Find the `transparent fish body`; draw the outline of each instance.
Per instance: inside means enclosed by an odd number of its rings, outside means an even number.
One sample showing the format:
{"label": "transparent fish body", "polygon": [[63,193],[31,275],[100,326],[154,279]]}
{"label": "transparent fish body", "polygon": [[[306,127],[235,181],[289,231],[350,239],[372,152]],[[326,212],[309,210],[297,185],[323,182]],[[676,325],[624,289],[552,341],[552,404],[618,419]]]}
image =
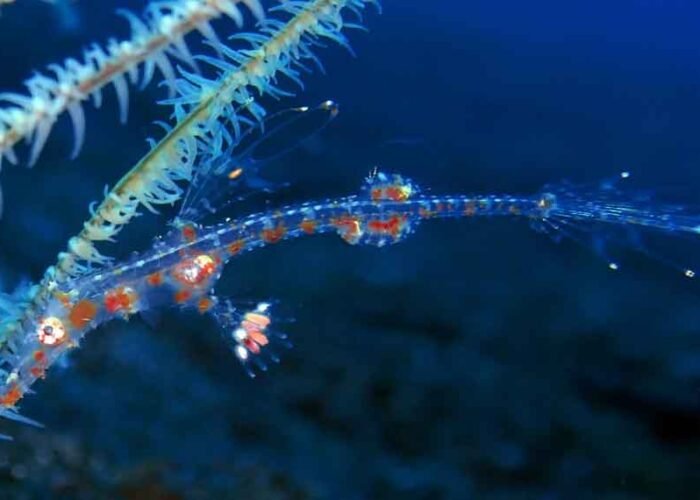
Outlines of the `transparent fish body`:
{"label": "transparent fish body", "polygon": [[9,377],[0,396],[0,404],[11,408],[37,379],[43,377],[47,368],[67,351],[78,346],[84,336],[105,322],[157,308],[176,306],[193,308],[203,313],[216,312],[220,301],[214,293],[214,287],[226,264],[231,260],[247,252],[297,237],[333,233],[352,245],[370,245],[379,247],[399,242],[406,238],[423,219],[469,217],[479,214],[542,217],[544,208],[539,197],[410,196],[399,176],[393,180],[398,186],[385,189],[382,193],[305,203],[209,226],[180,222],[176,229],[156,241],[152,248],[121,263],[81,277],[56,288],[35,325],[27,325],[20,345],[15,345],[8,369]]}
{"label": "transparent fish body", "polygon": [[[596,191],[586,191],[566,185],[549,187],[537,194],[526,196],[492,195],[423,195],[415,184],[399,175],[389,175],[375,171],[368,177],[360,195],[289,206],[207,226],[177,219],[170,233],[157,239],[151,248],[123,262],[110,265],[56,286],[33,322],[22,324],[23,332],[10,340],[2,363],[7,375],[0,391],[0,415],[21,420],[14,407],[36,380],[44,376],[47,369],[69,350],[76,347],[87,333],[116,318],[126,319],[137,313],[172,306],[195,309],[216,319],[247,371],[252,374],[251,364],[254,360],[264,369],[262,358],[271,340],[268,330],[270,323],[269,304],[261,303],[251,310],[237,310],[229,299],[216,297],[214,288],[226,264],[247,252],[302,236],[335,234],[349,244],[382,247],[403,241],[424,221],[439,218],[507,217],[526,220],[536,230],[568,237],[577,231],[616,240],[619,231],[627,235],[631,229],[669,236],[696,235],[700,230],[700,217],[676,206],[651,204],[607,188]],[[694,270],[685,268],[685,277],[694,278]],[[197,189],[208,192],[203,183]],[[640,246],[636,237],[633,244]]]}

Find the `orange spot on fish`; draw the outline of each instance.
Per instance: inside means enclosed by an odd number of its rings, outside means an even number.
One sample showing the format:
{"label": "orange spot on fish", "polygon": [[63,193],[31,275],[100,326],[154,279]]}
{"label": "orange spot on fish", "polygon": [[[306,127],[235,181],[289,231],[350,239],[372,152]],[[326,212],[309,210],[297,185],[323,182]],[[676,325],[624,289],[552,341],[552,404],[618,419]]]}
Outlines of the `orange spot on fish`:
{"label": "orange spot on fish", "polygon": [[395,185],[390,185],[373,188],[370,193],[371,200],[375,202],[385,200],[399,202],[407,201],[411,193],[411,189],[407,186],[403,184],[397,184]]}
{"label": "orange spot on fish", "polygon": [[68,318],[72,326],[77,329],[83,329],[95,318],[98,309],[96,304],[89,300],[85,299],[79,301],[73,306],[68,315]]}
{"label": "orange spot on fish", "polygon": [[108,312],[113,314],[119,312],[132,313],[137,297],[136,293],[131,287],[120,287],[106,292],[104,300],[105,308]]}
{"label": "orange spot on fish", "polygon": [[22,397],[22,393],[20,389],[16,383],[13,383],[4,395],[0,396],[0,405],[7,407],[11,407],[15,405]]}
{"label": "orange spot on fish", "polygon": [[189,224],[186,224],[182,229],[182,235],[185,241],[189,242],[193,242],[196,238],[197,234],[195,227]]}
{"label": "orange spot on fish", "polygon": [[202,297],[198,302],[197,307],[200,314],[204,314],[212,308],[214,304],[213,300],[207,297]]}
{"label": "orange spot on fish", "polygon": [[244,248],[245,244],[245,240],[241,239],[239,239],[228,245],[227,249],[228,251],[231,255],[235,255],[239,253]]}
{"label": "orange spot on fish", "polygon": [[192,294],[189,290],[178,290],[174,295],[174,299],[176,303],[181,304],[185,303],[186,302],[191,298]]}
{"label": "orange spot on fish", "polygon": [[409,195],[409,191],[403,186],[391,186],[386,189],[386,198],[393,201],[399,201],[399,202],[408,200]]}
{"label": "orange spot on fish", "polygon": [[262,240],[267,243],[273,244],[278,242],[283,239],[286,233],[286,229],[282,223],[274,228],[263,229],[261,236]]}
{"label": "orange spot on fish", "polygon": [[315,220],[309,219],[304,219],[299,225],[299,226],[305,233],[310,235],[314,233],[316,230],[317,223]]}
{"label": "orange spot on fish", "polygon": [[36,378],[44,378],[45,374],[47,361],[45,353],[41,350],[36,350],[33,354],[33,358],[35,362],[35,366],[30,369],[30,373]]}
{"label": "orange spot on fish", "polygon": [[372,232],[390,235],[395,238],[399,237],[406,218],[395,215],[386,220],[370,220],[367,225],[369,230]]}
{"label": "orange spot on fish", "polygon": [[146,277],[146,281],[148,285],[155,287],[159,286],[163,284],[163,276],[162,272],[154,272]]}

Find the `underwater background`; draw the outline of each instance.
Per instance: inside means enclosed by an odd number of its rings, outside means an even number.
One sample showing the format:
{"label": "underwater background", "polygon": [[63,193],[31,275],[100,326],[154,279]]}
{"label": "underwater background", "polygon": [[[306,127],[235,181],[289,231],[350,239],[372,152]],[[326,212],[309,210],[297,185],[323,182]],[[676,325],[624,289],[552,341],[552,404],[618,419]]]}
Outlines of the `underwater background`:
{"label": "underwater background", "polygon": [[[43,431],[2,421],[0,431],[14,435],[15,442],[0,444],[0,498],[468,499],[553,499],[700,498],[700,286],[659,263],[626,254],[616,274],[590,250],[566,241],[557,244],[519,220],[426,221],[406,242],[387,248],[352,247],[332,236],[294,240],[231,261],[217,289],[239,299],[279,299],[290,321],[283,326],[295,345],[267,375],[249,380],[209,319],[174,310],[164,311],[155,329],[138,318],[101,327],[21,403],[22,413],[45,424]],[[431,192],[532,193],[561,178],[589,183],[631,170],[637,184],[672,199],[687,200],[700,191],[700,5],[688,0],[555,1],[483,0],[429,2],[383,0],[383,14],[367,13],[368,32],[349,33],[356,58],[338,46],[317,52],[327,71],[305,77],[306,89],[282,103],[267,102],[270,110],[335,98],[342,113],[327,129],[278,162],[274,172],[288,188],[232,207],[230,215],[293,202],[355,193],[372,166],[403,173]],[[34,170],[5,165],[1,177],[7,206],[0,224],[0,286],[7,292],[22,280],[37,280],[87,216],[87,206],[147,151],[146,136],[161,136],[153,121],[167,118],[168,108],[155,104],[166,92],[153,84],[142,92],[132,91],[128,126],[119,126],[116,100],[110,88],[100,111],[87,104],[87,138],[79,159],[68,161],[72,135],[68,121],[62,119]],[[31,0],[20,0],[0,16],[0,90],[21,91],[21,81],[52,62],[76,55],[89,43],[127,35],[127,23],[113,15],[117,7],[142,11],[146,1],[81,0],[53,6]],[[153,235],[165,232],[173,209],[144,216],[107,253],[122,255],[148,246]],[[229,22],[214,25],[221,36],[238,30]]]}

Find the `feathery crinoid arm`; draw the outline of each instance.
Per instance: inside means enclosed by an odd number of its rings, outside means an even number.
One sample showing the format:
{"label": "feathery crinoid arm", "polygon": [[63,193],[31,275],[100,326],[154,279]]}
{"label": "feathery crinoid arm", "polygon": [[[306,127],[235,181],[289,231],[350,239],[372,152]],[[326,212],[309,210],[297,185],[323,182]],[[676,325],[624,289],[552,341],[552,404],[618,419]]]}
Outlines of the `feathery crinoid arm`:
{"label": "feathery crinoid arm", "polygon": [[13,147],[23,139],[31,143],[29,166],[35,163],[56,120],[67,112],[73,124],[75,138],[72,155],[76,157],[81,147],[85,132],[85,120],[82,108],[83,102],[91,97],[96,107],[101,105],[101,90],[110,83],[114,85],[118,98],[122,123],[126,121],[128,109],[128,79],[143,88],[150,82],[157,68],[172,87],[176,77],[169,55],[195,65],[183,37],[196,29],[215,45],[220,44],[210,24],[215,18],[225,15],[233,19],[240,26],[244,20],[238,4],[245,4],[257,18],[262,19],[263,13],[259,0],[170,0],[151,3],[142,18],[124,10],[118,12],[130,22],[131,37],[122,41],[110,40],[104,48],[94,43],[83,52],[82,60],[69,58],[62,64],[49,65],[50,75],[37,73],[26,81],[27,94],[1,93],[0,100],[5,105],[0,108],[0,165],[4,156],[12,163],[18,163]]}
{"label": "feathery crinoid arm", "polygon": [[235,136],[241,123],[251,120],[245,116],[262,119],[266,111],[255,101],[254,92],[278,97],[286,94],[278,85],[277,78],[284,75],[299,83],[299,69],[308,61],[319,63],[311,48],[329,39],[348,47],[348,43],[341,30],[345,27],[358,27],[344,19],[345,10],[358,14],[368,4],[376,4],[375,0],[311,0],[286,2],[274,9],[292,16],[285,22],[275,18],[261,21],[260,33],[235,36],[253,45],[250,49],[235,51],[221,46],[225,59],[199,58],[219,69],[218,78],[211,80],[185,72],[176,83],[179,96],[169,101],[173,106],[177,123],[160,142],[154,143],[149,153],[121,179],[93,212],[80,234],[70,240],[68,251],[60,255],[58,263],[47,275],[50,279],[59,281],[81,273],[86,263],[91,266],[105,264],[106,258],[94,247],[94,242],[112,239],[134,216],[140,204],[155,212],[154,205],[175,203],[184,194],[177,182],[191,180],[193,166],[201,149],[211,152],[213,137],[220,128],[218,123],[222,120],[232,123]]}

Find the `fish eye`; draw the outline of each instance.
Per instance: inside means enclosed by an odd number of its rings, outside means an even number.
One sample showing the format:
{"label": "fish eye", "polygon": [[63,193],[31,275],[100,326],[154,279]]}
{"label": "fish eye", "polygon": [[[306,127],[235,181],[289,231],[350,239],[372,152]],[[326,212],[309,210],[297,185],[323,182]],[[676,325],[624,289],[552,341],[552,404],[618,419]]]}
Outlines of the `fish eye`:
{"label": "fish eye", "polygon": [[38,337],[40,342],[45,345],[51,346],[59,344],[65,339],[66,331],[62,321],[56,317],[50,317],[42,319],[37,330]]}

